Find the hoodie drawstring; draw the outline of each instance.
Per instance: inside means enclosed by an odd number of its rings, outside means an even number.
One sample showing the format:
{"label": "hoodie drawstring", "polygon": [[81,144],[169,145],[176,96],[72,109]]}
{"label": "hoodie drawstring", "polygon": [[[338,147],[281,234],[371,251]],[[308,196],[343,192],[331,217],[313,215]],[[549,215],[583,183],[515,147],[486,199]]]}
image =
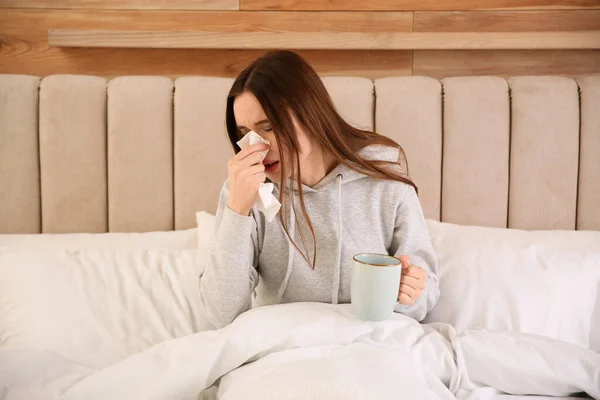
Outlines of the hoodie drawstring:
{"label": "hoodie drawstring", "polygon": [[[294,248],[293,243],[295,227],[295,217],[294,213],[293,208],[290,203],[290,209],[289,228],[289,232],[290,238],[288,238],[288,261],[287,265],[286,274],[277,294],[277,300],[276,304],[280,304],[282,300],[283,295],[287,287],[288,282],[290,277],[293,265],[293,260]],[[288,194],[289,198],[294,202],[293,194],[291,189]],[[279,224],[282,230],[285,237],[287,238],[283,225]]]}
{"label": "hoodie drawstring", "polygon": [[334,265],[333,277],[332,282],[332,304],[338,304],[338,298],[339,294],[341,262],[342,240],[342,220],[341,197],[342,179],[343,179],[342,175],[338,174],[336,178],[338,185],[338,227],[337,225],[338,239],[336,253],[336,261]]}
{"label": "hoodie drawstring", "polygon": [[[339,174],[336,177],[338,189],[338,205],[337,238],[336,261],[334,265],[332,280],[332,304],[338,304],[339,298],[340,275],[341,267],[342,237],[342,219],[341,196],[343,175]],[[293,208],[290,204],[289,234],[290,236],[288,239],[288,262],[285,276],[277,294],[277,304],[281,303],[285,290],[286,290],[293,266],[293,259],[294,249],[293,242],[295,227],[295,221]],[[282,231],[286,237],[283,225],[280,224]],[[293,202],[293,193],[290,193],[290,198]]]}

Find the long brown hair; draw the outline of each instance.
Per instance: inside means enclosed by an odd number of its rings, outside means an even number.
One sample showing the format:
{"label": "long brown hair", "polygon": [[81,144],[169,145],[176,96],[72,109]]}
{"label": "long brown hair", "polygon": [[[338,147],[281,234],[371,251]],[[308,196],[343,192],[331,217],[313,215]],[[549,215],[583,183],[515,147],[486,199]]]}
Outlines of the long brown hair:
{"label": "long brown hair", "polygon": [[251,92],[261,105],[275,134],[279,150],[280,166],[282,177],[286,176],[283,148],[287,149],[292,158],[290,177],[297,182],[298,194],[303,217],[307,224],[312,236],[314,251],[311,263],[305,237],[298,223],[298,214],[294,212],[305,254],[291,238],[288,228],[288,207],[295,211],[293,198],[286,204],[286,191],[284,187],[280,188],[280,200],[282,207],[279,217],[282,225],[288,237],[307,262],[314,269],[316,262],[316,237],[311,221],[304,204],[299,156],[299,144],[292,118],[292,114],[302,129],[339,163],[349,168],[374,178],[394,180],[408,184],[417,190],[416,186],[403,170],[400,160],[395,162],[367,159],[359,154],[360,150],[369,145],[381,145],[397,148],[405,162],[406,158],[400,145],[388,137],[373,132],[355,128],[345,121],[336,110],[326,88],[315,70],[301,56],[289,51],[270,51],[253,62],[241,72],[234,82],[228,96],[226,112],[226,122],[229,139],[236,153],[240,151],[236,143],[242,136],[235,119],[233,105],[235,98],[244,92]]}

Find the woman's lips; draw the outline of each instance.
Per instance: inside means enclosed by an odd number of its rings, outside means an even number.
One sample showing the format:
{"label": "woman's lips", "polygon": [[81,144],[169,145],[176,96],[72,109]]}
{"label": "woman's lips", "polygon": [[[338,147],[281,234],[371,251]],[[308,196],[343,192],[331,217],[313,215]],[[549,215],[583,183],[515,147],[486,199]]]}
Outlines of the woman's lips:
{"label": "woman's lips", "polygon": [[266,160],[262,162],[265,167],[265,172],[268,173],[272,173],[276,171],[278,169],[279,165],[279,161],[274,161]]}

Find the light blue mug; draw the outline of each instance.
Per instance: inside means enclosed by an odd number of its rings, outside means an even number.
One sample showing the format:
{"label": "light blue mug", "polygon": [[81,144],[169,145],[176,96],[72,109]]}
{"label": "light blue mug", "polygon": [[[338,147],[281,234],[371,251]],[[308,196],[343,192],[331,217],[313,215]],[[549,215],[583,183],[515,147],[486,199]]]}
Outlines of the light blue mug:
{"label": "light blue mug", "polygon": [[367,321],[383,321],[391,316],[397,303],[402,268],[400,259],[391,256],[369,253],[363,253],[353,256],[351,291],[351,301],[354,312],[359,319]]}

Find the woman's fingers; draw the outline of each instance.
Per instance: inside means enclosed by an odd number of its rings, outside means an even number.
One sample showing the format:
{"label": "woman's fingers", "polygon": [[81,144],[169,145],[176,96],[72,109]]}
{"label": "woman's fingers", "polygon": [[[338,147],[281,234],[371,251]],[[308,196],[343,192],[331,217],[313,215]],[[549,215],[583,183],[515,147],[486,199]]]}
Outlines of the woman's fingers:
{"label": "woman's fingers", "polygon": [[248,215],[253,205],[258,197],[258,190],[260,186],[266,179],[265,168],[262,162],[262,156],[259,152],[269,148],[266,144],[261,143],[249,146],[230,159],[228,163],[228,173],[230,189],[230,194],[227,205],[230,209],[241,215]]}
{"label": "woman's fingers", "polygon": [[420,297],[421,291],[422,290],[415,289],[407,285],[401,283],[400,288],[400,293],[404,293],[408,295],[410,297],[414,299],[418,299]]}
{"label": "woman's fingers", "polygon": [[403,265],[398,298],[401,304],[410,305],[414,304],[415,301],[420,298],[422,292],[425,288],[427,274],[425,270],[415,265],[409,265],[404,267]]}
{"label": "woman's fingers", "polygon": [[402,304],[406,305],[410,305],[414,304],[415,299],[414,299],[405,293],[401,292],[398,297],[399,302]]}
{"label": "woman's fingers", "polygon": [[240,161],[244,159],[254,153],[267,150],[270,147],[265,143],[258,143],[246,147],[234,156],[234,159]]}
{"label": "woman's fingers", "polygon": [[405,268],[409,266],[410,264],[410,257],[406,255],[403,255],[399,257],[400,262],[401,260],[402,268]]}
{"label": "woman's fingers", "polygon": [[403,267],[402,270],[402,276],[410,276],[419,279],[425,280],[427,276],[427,275],[426,271],[422,268],[415,265],[410,265],[407,267]]}
{"label": "woman's fingers", "polygon": [[265,166],[261,163],[259,164],[253,165],[248,168],[247,171],[249,175],[254,175],[262,173],[265,171]]}
{"label": "woman's fingers", "polygon": [[425,280],[424,280],[407,275],[402,275],[401,281],[401,285],[402,284],[406,285],[416,290],[423,290],[425,287]]}
{"label": "woman's fingers", "polygon": [[258,165],[262,165],[262,156],[260,153],[256,152],[238,162],[241,168],[247,168],[251,166]]}

